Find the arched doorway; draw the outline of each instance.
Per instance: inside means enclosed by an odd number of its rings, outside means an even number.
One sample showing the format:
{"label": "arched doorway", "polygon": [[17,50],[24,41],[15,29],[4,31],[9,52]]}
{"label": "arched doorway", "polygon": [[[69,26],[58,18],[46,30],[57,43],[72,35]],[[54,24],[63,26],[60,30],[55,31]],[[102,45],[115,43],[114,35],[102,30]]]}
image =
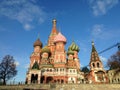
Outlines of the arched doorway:
{"label": "arched doorway", "polygon": [[62,78],[61,83],[64,83],[64,80]]}
{"label": "arched doorway", "polygon": [[60,83],[60,79],[59,80],[58,78],[57,83]]}
{"label": "arched doorway", "polygon": [[58,81],[54,80],[54,84],[55,83]]}
{"label": "arched doorway", "polygon": [[44,75],[43,77],[42,75],[40,83],[43,83],[45,79]]}
{"label": "arched doorway", "polygon": [[97,79],[101,82],[105,81],[104,80],[104,74],[106,74],[102,71],[97,71],[99,72],[96,72]]}
{"label": "arched doorway", "polygon": [[54,77],[47,77],[46,82],[47,83],[48,83],[52,82],[53,78]]}
{"label": "arched doorway", "polygon": [[37,83],[38,79],[38,74],[34,74],[36,75],[32,74],[31,77],[31,83]]}

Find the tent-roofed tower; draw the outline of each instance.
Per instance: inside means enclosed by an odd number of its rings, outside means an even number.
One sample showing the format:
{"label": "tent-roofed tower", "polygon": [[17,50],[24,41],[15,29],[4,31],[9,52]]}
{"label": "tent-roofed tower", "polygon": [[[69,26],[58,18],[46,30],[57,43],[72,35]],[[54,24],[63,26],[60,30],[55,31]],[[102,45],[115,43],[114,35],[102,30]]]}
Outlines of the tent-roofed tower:
{"label": "tent-roofed tower", "polygon": [[94,44],[93,40],[92,42],[92,48],[90,61],[89,66],[90,64],[90,69],[92,70],[99,69],[103,70],[103,65],[99,57],[95,47]]}
{"label": "tent-roofed tower", "polygon": [[54,39],[58,33],[58,31],[56,27],[57,21],[58,20],[54,19],[52,21],[53,27],[52,25],[52,30],[49,36],[48,43],[48,47],[50,48],[51,54],[51,60],[52,62],[50,63],[53,63],[53,61],[55,49]]}
{"label": "tent-roofed tower", "polygon": [[52,30],[49,36],[48,42],[48,46],[50,46],[54,45],[54,39],[55,37],[58,33],[56,26],[57,22],[56,19],[53,19],[52,21],[53,27],[52,25]]}
{"label": "tent-roofed tower", "polygon": [[88,80],[89,78],[89,83],[107,83],[108,82],[107,79],[106,71],[104,70],[102,62],[100,59],[95,47],[93,40],[92,43],[92,48],[90,62],[89,64],[90,68],[90,72],[89,76]]}

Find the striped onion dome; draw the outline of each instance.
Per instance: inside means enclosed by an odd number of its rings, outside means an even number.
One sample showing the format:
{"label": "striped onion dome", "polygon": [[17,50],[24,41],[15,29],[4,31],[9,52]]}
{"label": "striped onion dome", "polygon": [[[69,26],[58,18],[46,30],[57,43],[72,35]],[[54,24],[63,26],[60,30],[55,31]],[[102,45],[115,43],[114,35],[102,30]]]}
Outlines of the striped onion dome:
{"label": "striped onion dome", "polygon": [[70,50],[79,52],[80,49],[79,49],[78,45],[75,44],[75,42],[71,42],[73,43],[69,46],[68,51]]}
{"label": "striped onion dome", "polygon": [[46,46],[42,48],[41,53],[47,52],[46,53],[50,54],[50,48],[49,50],[48,46]]}
{"label": "striped onion dome", "polygon": [[67,55],[71,55],[69,54],[74,55],[74,51],[70,50],[68,50]]}

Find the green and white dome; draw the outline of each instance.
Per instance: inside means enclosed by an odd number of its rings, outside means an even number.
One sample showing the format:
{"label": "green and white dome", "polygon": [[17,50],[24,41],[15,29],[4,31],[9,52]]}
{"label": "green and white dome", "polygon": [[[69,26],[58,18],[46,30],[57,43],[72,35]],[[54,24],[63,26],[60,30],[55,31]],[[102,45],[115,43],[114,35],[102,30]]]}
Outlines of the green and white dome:
{"label": "green and white dome", "polygon": [[70,50],[79,52],[80,49],[79,49],[78,45],[75,44],[75,42],[71,42],[73,43],[69,46],[68,51]]}
{"label": "green and white dome", "polygon": [[68,50],[67,55],[71,55],[69,54],[74,55],[74,51],[70,50]]}

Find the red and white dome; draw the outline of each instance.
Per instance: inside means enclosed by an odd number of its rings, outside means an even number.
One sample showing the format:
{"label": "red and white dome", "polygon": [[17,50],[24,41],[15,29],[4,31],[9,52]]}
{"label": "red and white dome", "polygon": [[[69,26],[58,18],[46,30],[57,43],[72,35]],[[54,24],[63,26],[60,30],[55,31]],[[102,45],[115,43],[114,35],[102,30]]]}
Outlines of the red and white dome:
{"label": "red and white dome", "polygon": [[54,42],[56,43],[57,42],[62,42],[66,43],[66,38],[59,32],[57,36],[54,38]]}

